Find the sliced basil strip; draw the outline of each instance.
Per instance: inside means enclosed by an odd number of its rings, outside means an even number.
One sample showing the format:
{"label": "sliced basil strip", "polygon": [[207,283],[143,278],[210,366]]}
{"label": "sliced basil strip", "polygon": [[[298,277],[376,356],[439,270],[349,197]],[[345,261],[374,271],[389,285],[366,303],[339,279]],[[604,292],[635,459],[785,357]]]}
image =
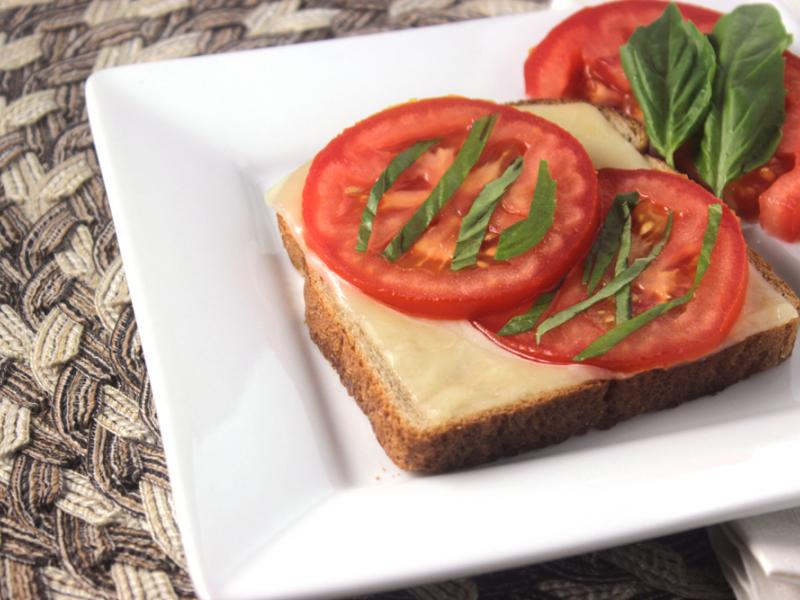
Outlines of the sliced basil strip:
{"label": "sliced basil strip", "polygon": [[432,192],[383,251],[383,256],[392,261],[396,260],[411,248],[465,179],[472,168],[478,160],[487,142],[497,118],[496,113],[475,119],[466,138],[453,162],[436,185]]}
{"label": "sliced basil strip", "polygon": [[599,302],[615,294],[632,281],[654,261],[663,249],[669,238],[671,232],[673,216],[670,212],[663,238],[659,242],[646,257],[636,259],[633,264],[616,276],[597,292],[588,298],[553,315],[540,324],[536,332],[537,344],[545,333],[563,324]]}
{"label": "sliced basil strip", "polygon": [[638,201],[639,196],[637,192],[622,194],[616,196],[602,226],[592,250],[591,260],[587,260],[584,272],[584,281],[587,285],[588,294],[592,294],[599,283],[619,248],[626,215],[630,215],[630,206],[635,206]]}
{"label": "sliced basil strip", "polygon": [[699,286],[707,270],[710,263],[711,257],[717,238],[723,211],[723,206],[719,202],[708,206],[708,220],[699,258],[691,293],[693,294]]}
{"label": "sliced basil strip", "polygon": [[495,260],[507,260],[518,256],[531,249],[541,241],[552,226],[555,214],[556,202],[556,182],[552,179],[546,160],[541,160],[539,166],[536,185],[529,213],[525,219],[514,224],[501,233],[495,256]]}
{"label": "sliced basil strip", "polygon": [[[620,245],[614,271],[615,276],[619,275],[628,265],[628,260],[631,248],[632,220],[631,210],[628,205],[624,205],[623,209],[626,215],[620,240]],[[616,323],[618,324],[625,321],[630,318],[631,310],[631,286],[629,283],[619,291],[615,296],[616,304]]]}
{"label": "sliced basil strip", "polygon": [[498,331],[497,336],[510,336],[529,331],[533,328],[540,317],[547,309],[555,296],[555,292],[551,292],[539,296],[527,312],[512,318]]}
{"label": "sliced basil strip", "polygon": [[708,268],[713,250],[717,240],[722,213],[722,204],[713,204],[708,207],[708,220],[692,287],[684,295],[653,307],[618,325],[598,338],[572,359],[578,362],[604,354],[621,341],[656,318],[677,307],[688,303],[692,299]]}
{"label": "sliced basil strip", "polygon": [[524,161],[522,157],[517,157],[509,166],[501,176],[485,185],[474,201],[470,209],[462,221],[450,270],[455,271],[474,265],[477,261],[477,257],[491,217],[498,203],[506,191],[518,178],[522,171]]}
{"label": "sliced basil strip", "polygon": [[377,212],[379,202],[386,192],[394,183],[400,175],[410,167],[421,155],[439,141],[437,140],[429,140],[415,143],[394,158],[380,175],[372,187],[370,191],[366,205],[362,212],[360,225],[358,232],[356,250],[360,252],[366,252],[371,234],[373,222]]}
{"label": "sliced basil strip", "polygon": [[670,3],[661,17],[649,25],[637,28],[620,50],[621,63],[642,110],[649,140],[670,166],[674,167],[674,152],[701,126],[710,107],[716,62],[713,46],[693,23],[683,19],[677,5]]}

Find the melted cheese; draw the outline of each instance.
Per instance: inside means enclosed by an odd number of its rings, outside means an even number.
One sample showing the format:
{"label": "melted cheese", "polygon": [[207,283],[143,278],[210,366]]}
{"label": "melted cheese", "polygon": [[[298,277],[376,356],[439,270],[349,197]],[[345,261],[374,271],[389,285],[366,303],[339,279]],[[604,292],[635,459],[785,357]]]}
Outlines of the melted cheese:
{"label": "melted cheese", "polygon": [[650,168],[649,163],[633,145],[623,138],[599,110],[590,104],[577,102],[568,104],[548,104],[521,106],[520,109],[537,115],[556,124],[574,136],[583,146],[596,168],[645,169]]}
{"label": "melted cheese", "polygon": [[[549,391],[597,380],[625,376],[595,367],[580,365],[549,365],[522,359],[498,347],[465,321],[433,321],[405,315],[369,297],[331,272],[321,261],[304,247],[301,209],[302,189],[308,169],[307,165],[296,171],[269,193],[268,202],[287,222],[293,230],[296,239],[304,248],[308,265],[321,274],[335,291],[342,306],[374,346],[379,349],[407,387],[421,418],[434,423],[501,406],[526,398],[543,396]],[[584,144],[596,167],[647,168],[646,160],[611,127],[599,111],[587,104],[536,106],[536,113],[562,126]],[[749,285],[742,314],[723,345],[735,343],[755,333],[781,325],[797,317],[797,311],[751,266]]]}

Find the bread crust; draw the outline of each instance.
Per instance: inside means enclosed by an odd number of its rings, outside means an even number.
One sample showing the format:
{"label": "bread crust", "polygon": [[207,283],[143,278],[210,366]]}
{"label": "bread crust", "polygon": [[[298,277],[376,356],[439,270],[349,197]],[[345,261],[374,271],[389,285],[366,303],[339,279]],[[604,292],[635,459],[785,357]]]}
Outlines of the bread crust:
{"label": "bread crust", "polygon": [[[333,291],[321,275],[308,268],[303,251],[283,218],[279,214],[278,221],[284,245],[292,262],[305,278],[304,292],[307,324],[312,338],[338,373],[342,382],[367,416],[379,441],[388,455],[401,469],[432,473],[476,465],[554,444],[593,429],[605,429],[637,415],[678,405],[689,400],[717,392],[756,373],[772,368],[787,358],[793,349],[800,319],[754,335],[700,360],[663,369],[648,370],[625,379],[592,381],[549,394],[521,400],[512,404],[479,412],[435,426],[426,426],[415,423],[402,411],[399,396],[402,382],[393,381],[391,369],[376,362],[376,354],[368,346],[368,342],[350,325]],[[800,301],[788,286],[774,274],[767,263],[751,250],[750,261],[769,283],[800,310]]]}

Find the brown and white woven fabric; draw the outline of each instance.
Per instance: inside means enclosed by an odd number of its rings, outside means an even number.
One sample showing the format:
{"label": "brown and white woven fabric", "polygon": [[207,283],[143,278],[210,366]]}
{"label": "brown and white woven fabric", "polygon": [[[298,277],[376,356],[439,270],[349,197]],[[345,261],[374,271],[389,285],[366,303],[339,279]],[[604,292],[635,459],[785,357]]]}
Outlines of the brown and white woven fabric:
{"label": "brown and white woven fabric", "polygon": [[[193,596],[174,515],[158,425],[113,226],[87,120],[83,86],[91,72],[124,64],[277,45],[539,9],[538,0],[357,0],[352,2],[219,0],[0,0],[0,598],[173,598]],[[730,596],[702,533],[697,532],[544,565],[375,596],[383,598],[725,598]]]}

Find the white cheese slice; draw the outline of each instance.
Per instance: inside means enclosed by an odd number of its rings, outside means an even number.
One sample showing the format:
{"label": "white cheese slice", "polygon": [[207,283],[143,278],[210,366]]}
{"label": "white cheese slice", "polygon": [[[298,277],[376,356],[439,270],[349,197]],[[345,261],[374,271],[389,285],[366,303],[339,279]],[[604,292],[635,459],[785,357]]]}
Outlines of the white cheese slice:
{"label": "white cheese slice", "polygon": [[[340,302],[376,348],[380,349],[407,387],[422,418],[433,424],[487,409],[503,406],[523,398],[540,396],[549,391],[596,380],[625,376],[598,368],[582,365],[551,365],[523,359],[496,346],[466,321],[437,321],[408,316],[369,297],[334,274],[304,246],[301,207],[303,186],[308,169],[307,165],[297,170],[268,194],[268,202],[287,222],[305,251],[308,265],[323,275],[337,294]],[[537,107],[536,113],[565,128],[585,146],[596,167],[647,168],[647,162],[607,121],[598,110],[588,104],[566,104]],[[748,291],[742,314],[723,345],[729,345],[757,332],[781,325],[797,317],[797,311],[751,267]]]}

